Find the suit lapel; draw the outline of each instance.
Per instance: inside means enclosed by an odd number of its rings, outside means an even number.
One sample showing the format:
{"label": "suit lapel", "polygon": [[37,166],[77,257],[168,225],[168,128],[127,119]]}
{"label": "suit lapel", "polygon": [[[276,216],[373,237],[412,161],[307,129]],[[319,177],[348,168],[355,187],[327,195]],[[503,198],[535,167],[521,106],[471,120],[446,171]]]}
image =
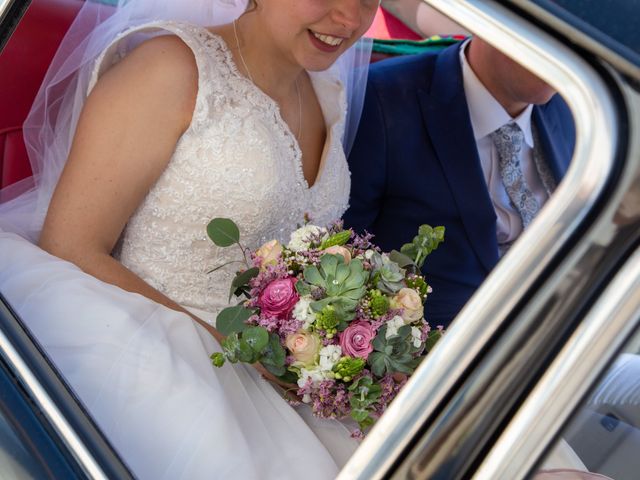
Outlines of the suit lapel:
{"label": "suit lapel", "polygon": [[483,266],[489,271],[494,267],[498,260],[498,251],[496,235],[496,215],[488,191],[480,163],[474,138],[463,88],[458,46],[453,46],[442,52],[438,57],[429,91],[425,90],[418,92],[420,106],[428,134],[453,196],[470,244]]}
{"label": "suit lapel", "polygon": [[539,139],[541,143],[544,159],[547,163],[557,184],[558,184],[565,175],[568,165],[567,157],[570,158],[570,153],[563,150],[564,145],[553,140],[562,138],[558,131],[558,121],[556,117],[548,112],[543,108],[539,106],[535,106],[532,113],[532,119],[538,129]]}

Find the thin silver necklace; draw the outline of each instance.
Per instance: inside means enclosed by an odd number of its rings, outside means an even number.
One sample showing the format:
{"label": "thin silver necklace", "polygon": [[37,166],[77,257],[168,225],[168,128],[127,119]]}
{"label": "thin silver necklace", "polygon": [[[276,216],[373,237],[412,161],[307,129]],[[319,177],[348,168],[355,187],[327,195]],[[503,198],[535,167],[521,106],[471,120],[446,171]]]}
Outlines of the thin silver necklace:
{"label": "thin silver necklace", "polygon": [[[240,46],[239,41],[237,30],[237,18],[233,22],[233,28],[236,45],[243,66],[245,70],[250,81],[255,84],[255,82],[245,60]],[[299,114],[299,125],[297,138],[299,143],[301,142],[302,128],[303,119],[302,114],[302,96],[297,77],[296,76],[295,83],[298,100]]]}

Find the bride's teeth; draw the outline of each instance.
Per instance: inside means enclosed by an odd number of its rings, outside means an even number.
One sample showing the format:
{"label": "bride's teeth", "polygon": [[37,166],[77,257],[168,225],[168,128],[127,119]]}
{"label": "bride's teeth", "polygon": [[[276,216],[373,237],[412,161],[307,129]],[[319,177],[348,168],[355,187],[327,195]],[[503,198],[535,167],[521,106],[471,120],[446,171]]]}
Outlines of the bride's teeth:
{"label": "bride's teeth", "polygon": [[325,43],[331,46],[337,46],[341,44],[343,40],[343,38],[335,37],[328,35],[320,34],[313,32],[312,32],[315,37],[324,43]]}

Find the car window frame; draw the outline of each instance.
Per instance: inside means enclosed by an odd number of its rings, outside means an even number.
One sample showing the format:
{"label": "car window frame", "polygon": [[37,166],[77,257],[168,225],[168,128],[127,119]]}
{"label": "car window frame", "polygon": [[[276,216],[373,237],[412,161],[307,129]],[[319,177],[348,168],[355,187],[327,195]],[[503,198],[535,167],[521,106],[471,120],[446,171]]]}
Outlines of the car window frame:
{"label": "car window frame", "polygon": [[[451,425],[452,404],[459,409],[466,407],[464,385],[480,384],[483,374],[485,383],[507,359],[498,357],[497,350],[501,345],[519,341],[539,318],[548,300],[569,272],[584,262],[585,246],[573,248],[572,243],[584,236],[591,244],[599,234],[595,230],[604,210],[613,208],[607,206],[622,174],[632,177],[634,173],[624,172],[628,151],[624,127],[627,113],[616,75],[591,58],[589,62],[569,49],[547,28],[530,23],[520,16],[516,8],[493,1],[468,1],[424,0],[429,4],[454,19],[465,28],[478,34],[508,55],[525,59],[522,63],[553,85],[563,96],[569,105],[576,121],[577,138],[573,161],[564,181],[539,216],[481,287],[457,318],[450,330],[423,363],[344,469],[340,478],[380,478],[408,473],[409,456],[419,442],[441,443],[456,427]],[[584,312],[576,312],[574,319],[556,341],[564,342],[579,323]],[[491,446],[482,444],[474,459],[466,463],[472,472]],[[452,459],[437,449],[430,452],[433,463],[443,465]],[[547,50],[555,53],[543,62]],[[590,306],[588,301],[581,307],[586,310]],[[477,366],[484,361],[484,370]],[[531,390],[533,383],[525,388]]]}

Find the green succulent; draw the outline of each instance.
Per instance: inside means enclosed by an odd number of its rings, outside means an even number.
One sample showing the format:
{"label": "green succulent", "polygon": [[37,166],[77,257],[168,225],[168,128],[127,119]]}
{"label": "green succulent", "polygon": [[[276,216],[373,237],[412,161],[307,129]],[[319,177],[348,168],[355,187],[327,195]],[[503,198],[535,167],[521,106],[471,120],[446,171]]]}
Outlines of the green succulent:
{"label": "green succulent", "polygon": [[344,258],[339,255],[326,254],[321,257],[319,266],[312,265],[305,268],[303,275],[306,283],[321,288],[324,292],[325,298],[311,303],[311,307],[315,312],[319,312],[329,305],[334,307],[334,312],[340,319],[340,323],[348,322],[355,317],[355,309],[359,300],[363,297],[366,291],[365,285],[368,279],[369,274],[363,267],[362,261],[355,259],[348,264],[344,264]]}
{"label": "green succulent", "polygon": [[348,357],[342,357],[336,364],[333,369],[336,379],[348,382],[362,371],[365,365],[365,360],[361,358],[355,358],[346,356]]}
{"label": "green succulent", "polygon": [[422,347],[414,347],[411,336],[411,328],[408,324],[400,327],[397,334],[387,339],[386,334],[387,326],[385,325],[380,328],[373,342],[374,352],[371,353],[368,359],[373,374],[381,377],[388,373],[393,373],[398,372],[407,374],[411,374],[415,370],[421,359],[415,355],[420,351]]}
{"label": "green succulent", "polygon": [[373,318],[379,318],[384,315],[388,312],[390,306],[390,302],[388,297],[375,288],[368,293],[369,305],[370,311]]}
{"label": "green succulent", "polygon": [[404,280],[405,276],[405,270],[401,268],[398,264],[392,261],[387,257],[375,252],[374,252],[370,260],[372,267],[372,273],[375,285],[377,289],[386,294],[393,295],[405,286]]}

